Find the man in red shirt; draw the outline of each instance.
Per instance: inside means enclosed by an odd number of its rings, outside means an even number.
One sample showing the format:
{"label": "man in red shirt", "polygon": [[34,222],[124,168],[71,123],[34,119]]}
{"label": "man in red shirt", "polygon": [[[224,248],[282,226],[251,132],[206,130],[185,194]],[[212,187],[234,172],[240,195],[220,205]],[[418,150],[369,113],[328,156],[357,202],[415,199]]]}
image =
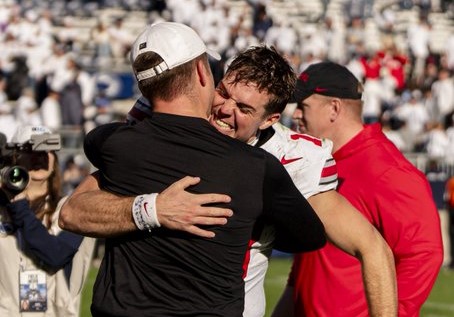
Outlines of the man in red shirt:
{"label": "man in red shirt", "polygon": [[[394,253],[398,285],[399,317],[418,316],[420,309],[432,289],[442,263],[443,252],[438,212],[432,198],[430,187],[424,175],[412,165],[384,135],[379,124],[363,125],[361,115],[362,104],[361,99],[362,87],[352,73],[342,66],[331,62],[324,62],[312,65],[299,76],[295,97],[299,107],[303,110],[302,124],[307,133],[320,138],[330,138],[333,142],[333,156],[337,163],[339,182],[338,191],[350,201],[382,234]],[[287,287],[272,317],[284,316],[351,317],[368,316],[367,304],[361,276],[361,268],[358,260],[340,251],[329,242],[325,247],[316,251],[295,256]]]}

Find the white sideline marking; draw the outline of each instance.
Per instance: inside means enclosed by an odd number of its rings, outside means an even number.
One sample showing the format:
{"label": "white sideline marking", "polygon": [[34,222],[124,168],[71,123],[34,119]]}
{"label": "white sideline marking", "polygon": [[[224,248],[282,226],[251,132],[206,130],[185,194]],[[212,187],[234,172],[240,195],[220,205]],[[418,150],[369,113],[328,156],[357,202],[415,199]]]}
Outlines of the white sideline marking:
{"label": "white sideline marking", "polygon": [[443,303],[435,302],[427,302],[422,306],[429,308],[434,308],[439,309],[443,311],[447,311],[454,312],[454,304]]}

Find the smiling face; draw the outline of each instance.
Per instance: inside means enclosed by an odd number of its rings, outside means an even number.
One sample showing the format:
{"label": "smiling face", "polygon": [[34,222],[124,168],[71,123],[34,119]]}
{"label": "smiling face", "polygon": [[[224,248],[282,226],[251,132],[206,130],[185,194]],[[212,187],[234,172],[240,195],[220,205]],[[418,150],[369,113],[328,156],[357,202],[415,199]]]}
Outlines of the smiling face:
{"label": "smiling face", "polygon": [[242,82],[233,83],[230,79],[233,77],[229,76],[221,81],[217,86],[213,104],[210,122],[217,130],[226,135],[244,142],[249,142],[254,140],[257,134],[258,130],[266,129],[274,123],[280,118],[280,114],[276,113],[272,114],[266,114],[265,107],[270,100],[270,95],[265,91],[259,92],[255,84],[252,83],[246,84]]}

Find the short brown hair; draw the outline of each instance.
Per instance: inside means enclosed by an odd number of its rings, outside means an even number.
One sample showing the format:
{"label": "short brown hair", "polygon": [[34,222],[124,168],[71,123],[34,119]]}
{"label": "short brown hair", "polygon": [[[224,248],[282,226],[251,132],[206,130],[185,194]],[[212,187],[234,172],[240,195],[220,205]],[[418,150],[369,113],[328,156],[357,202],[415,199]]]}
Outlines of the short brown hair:
{"label": "short brown hair", "polygon": [[257,85],[259,92],[266,91],[271,97],[269,102],[265,107],[265,115],[273,113],[281,113],[285,108],[293,94],[296,82],[296,74],[286,59],[276,51],[275,47],[268,47],[264,45],[252,47],[241,53],[232,61],[227,70],[225,78],[233,75],[231,83],[253,83]]}

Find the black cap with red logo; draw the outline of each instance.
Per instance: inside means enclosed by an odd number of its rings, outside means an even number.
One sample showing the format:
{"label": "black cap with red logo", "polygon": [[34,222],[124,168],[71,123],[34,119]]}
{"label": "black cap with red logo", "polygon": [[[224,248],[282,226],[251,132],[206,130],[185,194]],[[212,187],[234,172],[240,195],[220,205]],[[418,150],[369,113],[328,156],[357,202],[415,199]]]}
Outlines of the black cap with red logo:
{"label": "black cap with red logo", "polygon": [[361,99],[362,93],[361,94],[362,89],[358,80],[346,67],[336,63],[330,62],[322,62],[320,63],[312,64],[302,72],[298,78],[292,102],[300,102],[307,98],[313,94],[317,94],[345,99]]}

